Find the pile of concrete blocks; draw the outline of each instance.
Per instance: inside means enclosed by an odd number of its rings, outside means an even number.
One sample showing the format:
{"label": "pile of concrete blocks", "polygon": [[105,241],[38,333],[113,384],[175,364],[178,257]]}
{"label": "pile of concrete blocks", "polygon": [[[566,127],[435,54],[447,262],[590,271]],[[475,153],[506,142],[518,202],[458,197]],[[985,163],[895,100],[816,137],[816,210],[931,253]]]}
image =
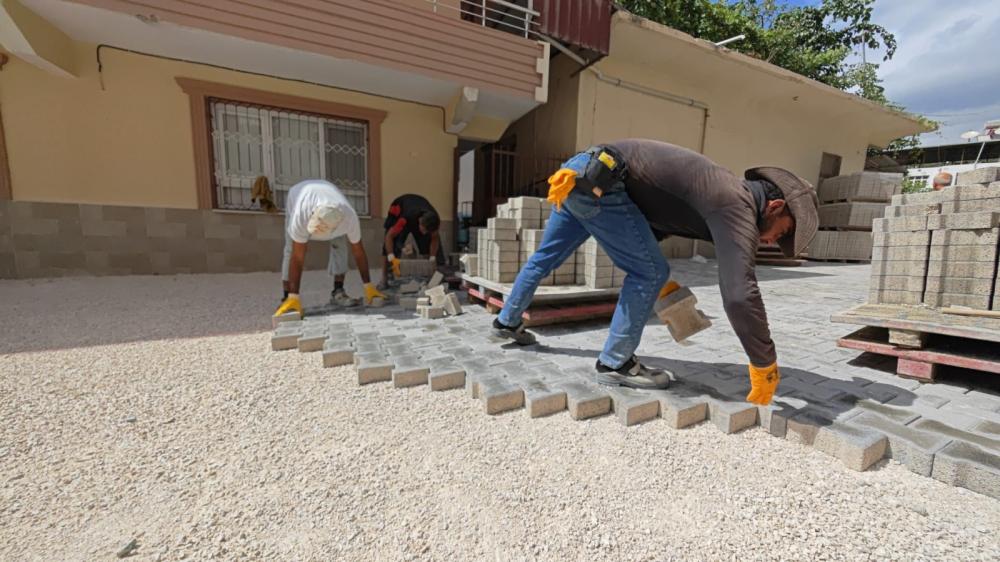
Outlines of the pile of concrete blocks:
{"label": "pile of concrete blocks", "polygon": [[[511,283],[530,257],[541,245],[544,235],[544,227],[551,212],[550,204],[542,198],[532,197],[516,197],[497,207],[497,217],[488,220],[487,227],[477,232],[476,253],[463,256],[462,260],[466,273],[496,282]],[[592,289],[622,287],[625,275],[623,271],[615,267],[603,249],[591,238],[540,284],[544,286],[585,286]]]}
{"label": "pile of concrete blocks", "polygon": [[489,219],[486,228],[480,231],[479,250],[478,257],[480,277],[503,283],[513,282],[519,270],[519,257],[520,249],[515,219],[498,217]]}
{"label": "pile of concrete blocks", "polygon": [[414,259],[404,258],[400,258],[400,273],[402,278],[411,277],[430,277],[435,271],[436,267],[435,263],[426,258],[418,258]]}
{"label": "pile of concrete blocks", "polygon": [[807,257],[811,259],[830,260],[869,261],[872,253],[872,222],[882,216],[892,197],[901,193],[903,174],[871,172],[860,172],[824,179],[818,188],[820,229],[807,251]]}
{"label": "pile of concrete blocks", "polygon": [[448,292],[444,285],[439,284],[424,291],[426,296],[427,302],[419,303],[416,309],[418,313],[422,318],[429,319],[437,319],[442,318],[446,315],[451,316],[456,316],[463,313],[463,308],[456,294]]}
{"label": "pile of concrete blocks", "polygon": [[935,307],[962,306],[983,310],[1000,310],[1000,281],[997,276],[1000,233],[1000,168],[985,168],[959,175],[959,185],[939,191],[897,195],[883,217],[875,222],[874,247],[869,301],[874,304],[892,304],[925,305]]}

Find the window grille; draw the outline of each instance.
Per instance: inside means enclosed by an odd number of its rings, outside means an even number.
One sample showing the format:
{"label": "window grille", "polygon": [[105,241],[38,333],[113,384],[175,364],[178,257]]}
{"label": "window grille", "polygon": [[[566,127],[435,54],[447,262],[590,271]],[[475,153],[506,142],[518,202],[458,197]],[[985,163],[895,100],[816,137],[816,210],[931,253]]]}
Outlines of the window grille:
{"label": "window grille", "polygon": [[259,203],[251,201],[252,187],[259,176],[267,177],[278,208],[284,210],[288,189],[304,179],[327,179],[341,190],[360,216],[370,216],[369,207],[370,196],[368,170],[368,123],[218,99],[210,99],[215,185],[217,206],[222,209],[259,210]]}

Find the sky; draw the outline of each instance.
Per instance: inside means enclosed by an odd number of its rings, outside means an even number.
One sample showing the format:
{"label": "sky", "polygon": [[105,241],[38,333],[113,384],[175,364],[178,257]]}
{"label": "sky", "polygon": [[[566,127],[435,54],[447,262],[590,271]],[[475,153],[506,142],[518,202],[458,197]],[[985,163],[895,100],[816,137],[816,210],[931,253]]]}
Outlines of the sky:
{"label": "sky", "polygon": [[[924,115],[941,123],[938,131],[921,136],[921,144],[925,146],[966,142],[959,135],[970,130],[981,131],[986,120],[1000,119],[1000,54],[996,37],[1000,29],[1000,0],[875,0],[872,20],[896,35],[897,49],[893,58],[881,64],[879,73],[889,99],[904,106],[908,111]],[[817,5],[819,0],[790,0],[785,3],[795,5]],[[881,60],[881,55],[868,52],[868,60],[874,62]]]}

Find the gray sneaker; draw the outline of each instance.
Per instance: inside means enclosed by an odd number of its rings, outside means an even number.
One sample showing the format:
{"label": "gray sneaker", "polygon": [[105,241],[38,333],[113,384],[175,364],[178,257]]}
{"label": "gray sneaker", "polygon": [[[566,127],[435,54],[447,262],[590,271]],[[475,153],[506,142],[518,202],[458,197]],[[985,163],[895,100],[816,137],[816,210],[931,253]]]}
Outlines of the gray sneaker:
{"label": "gray sneaker", "polygon": [[343,289],[331,291],[331,295],[330,304],[336,306],[343,308],[348,308],[356,306],[360,304],[360,300],[349,297]]}
{"label": "gray sneaker", "polygon": [[613,369],[605,365],[598,360],[595,366],[597,373],[596,380],[599,384],[611,386],[621,386],[638,389],[665,389],[670,385],[671,375],[665,370],[649,368],[643,365],[634,356],[617,369]]}

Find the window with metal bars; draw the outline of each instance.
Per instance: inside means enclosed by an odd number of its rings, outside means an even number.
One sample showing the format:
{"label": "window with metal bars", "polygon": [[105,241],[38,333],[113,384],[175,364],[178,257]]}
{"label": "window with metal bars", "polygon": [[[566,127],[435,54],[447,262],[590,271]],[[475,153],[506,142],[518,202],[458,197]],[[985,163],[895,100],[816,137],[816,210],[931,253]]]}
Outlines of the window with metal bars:
{"label": "window with metal bars", "polygon": [[338,187],[350,201],[359,216],[370,216],[370,197],[368,167],[368,123],[314,114],[212,98],[210,102],[210,128],[213,146],[214,184],[217,207],[222,209],[259,210],[259,202],[251,202],[253,185],[261,175],[267,178],[274,195],[273,201],[279,209],[284,209],[288,190],[298,182],[308,179],[326,179]]}

